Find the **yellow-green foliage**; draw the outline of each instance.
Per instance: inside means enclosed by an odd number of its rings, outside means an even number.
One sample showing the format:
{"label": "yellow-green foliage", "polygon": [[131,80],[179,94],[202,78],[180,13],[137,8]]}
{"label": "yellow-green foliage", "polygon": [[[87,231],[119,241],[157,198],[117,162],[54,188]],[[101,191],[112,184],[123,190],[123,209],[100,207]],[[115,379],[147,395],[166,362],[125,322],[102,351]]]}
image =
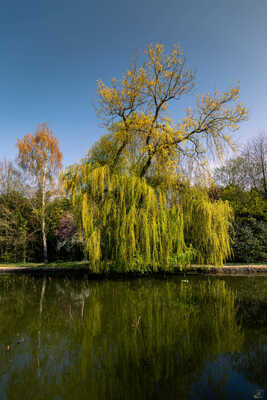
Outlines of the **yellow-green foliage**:
{"label": "yellow-green foliage", "polygon": [[202,264],[209,264],[222,265],[226,258],[231,255],[231,246],[229,232],[233,215],[232,210],[228,202],[220,200],[215,201],[211,201],[203,190],[195,188],[183,192],[183,196],[184,232],[186,241],[192,245],[195,251],[194,262]]}
{"label": "yellow-green foliage", "polygon": [[114,78],[109,85],[98,80],[98,113],[111,135],[101,138],[100,142],[93,149],[94,157],[102,162],[108,162],[116,168],[123,158],[123,165],[130,170],[135,170],[137,175],[144,177],[149,175],[153,167],[161,173],[166,171],[175,177],[180,166],[181,157],[198,160],[208,160],[210,150],[220,158],[227,147],[234,148],[233,139],[230,134],[238,129],[241,122],[247,119],[247,110],[239,101],[240,89],[239,85],[221,93],[217,92],[213,94],[197,95],[195,106],[187,108],[182,119],[178,120],[171,119],[168,111],[169,105],[191,92],[195,82],[194,75],[187,65],[185,58],[179,46],[175,46],[172,51],[168,51],[162,44],[148,45],[144,55],[144,60],[142,64],[135,63],[118,79]]}
{"label": "yellow-green foliage", "polygon": [[155,272],[160,266],[166,270],[174,263],[184,264],[190,262],[189,256],[190,252],[184,244],[183,231],[183,219],[181,207],[177,206],[168,207],[166,195],[162,192],[157,191],[146,183],[145,179],[134,176],[110,173],[110,169],[106,166],[94,168],[85,163],[68,170],[65,178],[66,188],[72,192],[73,202],[77,209],[80,219],[80,225],[85,246],[85,250],[93,267],[94,271],[99,272],[104,269],[109,269],[114,266],[118,269],[127,271],[136,270],[144,270],[149,266]]}
{"label": "yellow-green foliage", "polygon": [[180,194],[181,183],[184,179],[182,160],[189,160],[205,166],[210,150],[219,157],[223,155],[225,144],[233,148],[232,138],[226,132],[238,130],[239,123],[247,118],[247,110],[239,102],[239,85],[221,94],[199,96],[195,107],[188,109],[183,119],[175,122],[167,114],[169,103],[190,92],[194,85],[194,76],[187,66],[181,51],[177,46],[168,54],[163,45],[157,44],[146,49],[144,63],[140,66],[134,65],[119,79],[114,78],[110,86],[98,81],[98,111],[108,130],[108,134],[101,137],[89,152],[87,158],[81,164],[69,169],[65,177],[66,187],[72,194],[73,203],[76,206],[80,229],[80,236],[84,243],[84,247],[95,271],[99,271],[113,267],[123,270],[145,270],[150,266],[155,272],[158,268],[169,269],[172,264],[186,265],[192,261],[211,264],[221,264],[230,253],[229,229],[231,210],[228,204],[221,201],[213,202],[199,189],[191,188]]}
{"label": "yellow-green foliage", "polygon": [[[162,190],[151,187],[144,178],[120,173],[111,173],[108,166],[93,167],[90,163],[86,162],[70,168],[65,176],[65,186],[72,194],[73,203],[76,209],[80,225],[80,229],[85,251],[95,272],[113,269],[124,271],[144,271],[148,269],[156,271],[160,268],[168,271],[175,264],[182,266],[189,264],[194,260],[199,263],[221,264],[230,253],[230,244],[228,232],[231,209],[226,201],[211,202],[202,190],[188,189],[175,201],[170,201],[171,196]],[[184,234],[186,239],[185,245]]]}

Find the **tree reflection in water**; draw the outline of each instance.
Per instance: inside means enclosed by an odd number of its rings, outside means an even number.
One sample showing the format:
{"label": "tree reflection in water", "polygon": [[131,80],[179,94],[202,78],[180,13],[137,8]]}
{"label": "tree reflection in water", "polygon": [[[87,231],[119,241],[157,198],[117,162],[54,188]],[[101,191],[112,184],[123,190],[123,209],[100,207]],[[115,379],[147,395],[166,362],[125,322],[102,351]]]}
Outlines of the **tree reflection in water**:
{"label": "tree reflection in water", "polygon": [[[218,357],[230,355],[226,364],[221,363],[220,377],[215,374],[212,379],[215,393],[219,386],[226,387],[230,367],[250,379],[250,363],[242,352],[246,346],[246,331],[237,318],[236,292],[224,280],[192,279],[187,282],[180,279],[161,280],[149,279],[126,281],[94,281],[71,279],[49,279],[45,282],[39,279],[8,276],[0,280],[0,338],[2,346],[0,356],[0,390],[7,399],[147,399],[160,399],[164,398],[189,399],[193,385],[199,383],[206,366],[218,362]],[[259,371],[259,376],[253,376],[253,383],[262,384],[264,379]],[[24,343],[16,344],[19,338],[25,339]],[[8,344],[12,347],[10,353],[5,349]]]}

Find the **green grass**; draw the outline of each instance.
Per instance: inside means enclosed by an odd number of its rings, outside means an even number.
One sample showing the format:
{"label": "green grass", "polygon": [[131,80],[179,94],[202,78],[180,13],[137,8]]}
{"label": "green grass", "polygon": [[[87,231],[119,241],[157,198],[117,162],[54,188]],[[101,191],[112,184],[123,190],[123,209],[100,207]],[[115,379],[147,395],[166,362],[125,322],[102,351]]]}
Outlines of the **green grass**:
{"label": "green grass", "polygon": [[47,268],[72,268],[76,267],[81,268],[88,268],[88,261],[68,261],[64,262],[62,261],[58,261],[60,262],[42,263],[25,263],[21,262],[15,263],[0,263],[0,268],[3,267],[7,268],[22,267],[36,268],[40,267]]}
{"label": "green grass", "polygon": [[229,263],[231,262],[223,264],[226,266],[246,266],[261,265],[267,266],[267,263],[263,262],[256,262],[252,263],[254,262],[248,263]]}

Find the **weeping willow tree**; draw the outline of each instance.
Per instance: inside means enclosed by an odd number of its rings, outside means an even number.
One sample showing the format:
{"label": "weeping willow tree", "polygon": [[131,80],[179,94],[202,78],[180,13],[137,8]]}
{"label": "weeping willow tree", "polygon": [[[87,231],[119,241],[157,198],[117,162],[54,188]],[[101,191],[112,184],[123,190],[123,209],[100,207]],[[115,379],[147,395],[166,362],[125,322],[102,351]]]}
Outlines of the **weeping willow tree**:
{"label": "weeping willow tree", "polygon": [[188,264],[191,260],[191,248],[186,246],[184,240],[182,206],[168,206],[166,193],[160,190],[156,190],[148,184],[144,178],[111,172],[108,166],[94,168],[86,163],[69,169],[65,177],[66,188],[72,193],[72,200],[78,216],[81,235],[84,242],[85,251],[88,256],[94,271],[98,272],[104,269],[116,268],[125,271],[139,270],[144,272],[148,267],[155,271],[160,267],[168,270],[172,264]]}
{"label": "weeping willow tree", "polygon": [[72,199],[80,229],[80,237],[84,244],[85,253],[88,257],[93,271],[98,272],[114,269],[122,271],[157,271],[158,269],[169,270],[175,265],[185,266],[193,262],[213,264],[222,264],[231,251],[228,231],[230,223],[231,209],[227,202],[218,201],[212,202],[205,193],[195,188],[188,188],[186,192],[174,200],[170,191],[165,191],[160,188],[154,188],[143,178],[121,173],[112,173],[108,165],[97,167],[85,162],[70,168],[65,175],[65,187],[72,195]]}
{"label": "weeping willow tree", "polygon": [[194,252],[193,262],[200,264],[209,264],[222,265],[225,260],[232,254],[229,232],[232,226],[233,212],[228,202],[220,200],[215,201],[211,201],[208,197],[207,193],[202,189],[195,187],[183,191],[182,196],[182,200],[184,220],[184,230],[185,242],[193,246]]}
{"label": "weeping willow tree", "polygon": [[194,78],[179,47],[175,47],[171,53],[167,54],[163,45],[149,46],[145,52],[146,61],[139,67],[135,64],[118,80],[114,78],[110,87],[98,81],[98,111],[109,133],[101,137],[89,152],[87,157],[78,165],[69,168],[65,175],[65,186],[70,193],[76,210],[85,251],[95,271],[101,271],[115,265],[118,269],[129,271],[151,268],[155,272],[158,268],[169,269],[174,264],[185,265],[191,262],[221,264],[231,254],[228,231],[232,214],[228,204],[218,201],[211,201],[202,189],[190,188],[185,183],[181,166],[185,159],[197,163],[199,167],[205,165],[210,152],[221,158],[226,146],[234,147],[231,136],[227,132],[237,130],[240,122],[246,119],[247,111],[238,101],[239,95],[239,85],[225,92],[198,96],[196,106],[188,109],[183,119],[176,123],[166,114],[170,101],[179,100],[184,95],[190,93],[194,85]]}

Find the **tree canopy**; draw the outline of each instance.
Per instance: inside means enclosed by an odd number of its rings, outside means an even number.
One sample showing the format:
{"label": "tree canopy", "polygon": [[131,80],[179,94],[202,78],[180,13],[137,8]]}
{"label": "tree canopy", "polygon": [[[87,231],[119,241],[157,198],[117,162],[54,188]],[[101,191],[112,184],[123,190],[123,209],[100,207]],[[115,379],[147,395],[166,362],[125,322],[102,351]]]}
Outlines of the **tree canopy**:
{"label": "tree canopy", "polygon": [[197,96],[195,107],[188,108],[182,120],[173,120],[168,114],[168,108],[171,102],[179,100],[185,95],[191,92],[194,86],[194,75],[188,66],[180,48],[176,45],[171,52],[167,53],[162,44],[148,46],[145,52],[145,60],[139,67],[135,62],[120,79],[114,78],[109,86],[100,81],[98,83],[98,112],[109,132],[108,136],[101,138],[99,143],[93,148],[93,159],[103,163],[108,162],[113,169],[122,162],[124,168],[141,177],[152,175],[160,177],[163,173],[164,177],[176,175],[181,159],[186,158],[202,161],[206,159],[210,150],[220,157],[223,153],[225,145],[233,146],[230,132],[239,129],[239,123],[247,118],[247,109],[238,102],[239,96],[239,85],[224,92]]}
{"label": "tree canopy", "polygon": [[102,136],[80,163],[69,168],[65,175],[65,187],[71,193],[81,237],[84,242],[85,251],[96,272],[114,267],[125,270],[169,269],[176,264],[185,265],[191,262],[221,264],[231,253],[229,230],[231,223],[232,211],[227,202],[210,200],[203,187],[191,187],[181,175],[182,169],[182,161],[186,159],[196,161],[201,165],[208,157],[210,152],[214,152],[220,158],[226,145],[234,147],[229,132],[238,129],[238,124],[247,118],[247,110],[238,102],[239,94],[239,85],[225,92],[198,96],[195,108],[189,108],[181,121],[175,121],[168,116],[168,108],[170,103],[191,92],[194,86],[194,75],[186,65],[186,60],[178,46],[169,53],[165,52],[163,44],[147,47],[145,54],[145,60],[142,65],[133,64],[118,81],[115,77],[109,87],[101,81],[98,82],[98,111],[108,131],[106,135]]}

